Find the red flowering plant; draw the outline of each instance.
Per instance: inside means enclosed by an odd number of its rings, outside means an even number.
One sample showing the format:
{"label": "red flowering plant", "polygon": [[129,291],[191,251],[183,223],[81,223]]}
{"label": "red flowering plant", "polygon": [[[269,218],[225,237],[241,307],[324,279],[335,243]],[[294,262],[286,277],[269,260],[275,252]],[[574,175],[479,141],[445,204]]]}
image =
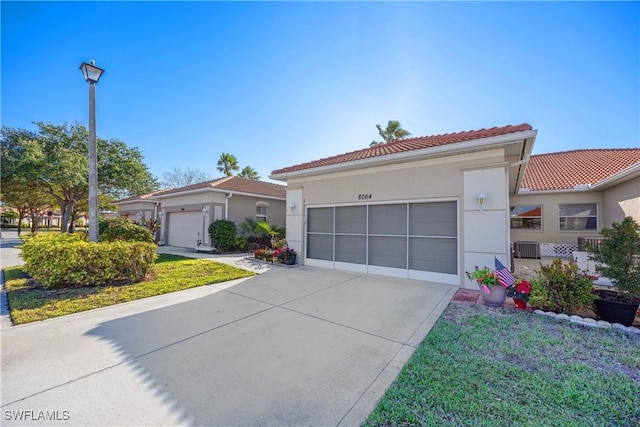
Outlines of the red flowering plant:
{"label": "red flowering plant", "polygon": [[526,280],[518,279],[515,284],[512,285],[507,288],[507,296],[513,298],[514,300],[517,299],[526,302],[529,300],[532,288],[532,284]]}
{"label": "red flowering plant", "polygon": [[485,285],[494,285],[498,284],[497,278],[494,270],[490,269],[486,266],[481,269],[476,265],[473,272],[466,272],[466,276],[471,280],[476,280],[480,286]]}

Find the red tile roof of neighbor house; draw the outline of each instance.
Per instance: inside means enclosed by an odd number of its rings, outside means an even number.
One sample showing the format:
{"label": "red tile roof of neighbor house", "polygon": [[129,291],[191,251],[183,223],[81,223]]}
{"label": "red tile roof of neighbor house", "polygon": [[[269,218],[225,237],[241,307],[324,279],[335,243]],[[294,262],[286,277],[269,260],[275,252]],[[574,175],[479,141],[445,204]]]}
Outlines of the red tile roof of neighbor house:
{"label": "red tile roof of neighbor house", "polygon": [[528,124],[524,123],[519,125],[509,125],[501,127],[497,127],[453,133],[421,137],[403,139],[351,152],[279,169],[273,171],[271,175],[276,175],[285,173],[350,162],[365,159],[439,146],[491,137],[532,130],[532,127]]}
{"label": "red tile roof of neighbor house", "polygon": [[202,189],[216,189],[233,192],[275,197],[282,198],[286,198],[286,186],[267,182],[233,176],[230,176],[194,184],[188,186],[161,191],[153,194],[154,197],[159,197],[187,191]]}
{"label": "red tile roof of neighbor house", "polygon": [[594,185],[615,174],[636,164],[640,163],[640,149],[629,148],[625,149],[586,149],[535,155],[531,156],[520,188],[527,188],[533,191],[571,189],[575,186],[588,185]]}

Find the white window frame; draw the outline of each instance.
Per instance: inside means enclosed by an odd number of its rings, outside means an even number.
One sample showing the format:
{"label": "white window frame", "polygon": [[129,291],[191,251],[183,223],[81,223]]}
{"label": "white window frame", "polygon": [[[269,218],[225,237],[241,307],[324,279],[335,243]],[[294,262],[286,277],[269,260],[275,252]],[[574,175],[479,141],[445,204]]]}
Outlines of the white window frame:
{"label": "white window frame", "polygon": [[[255,215],[256,221],[261,222],[261,221],[268,222],[269,214],[269,204],[265,202],[259,202],[257,203],[256,204],[256,211]],[[265,210],[265,214],[260,214],[260,209],[262,208],[266,209]]]}
{"label": "white window frame", "polygon": [[[518,205],[510,206],[510,229],[520,231],[543,231],[544,227],[544,219],[543,221],[544,213],[544,209],[543,204],[533,204],[529,205]],[[514,216],[516,217],[511,216],[511,212],[515,209],[521,207],[531,207],[535,208],[539,207],[541,212],[540,216]],[[540,222],[540,228],[515,227],[512,226],[512,219],[523,219],[523,226],[526,219],[536,219],[539,218]]]}
{"label": "white window frame", "polygon": [[[599,208],[597,202],[586,202],[584,203],[568,203],[558,204],[558,227],[559,231],[566,232],[571,232],[575,231],[579,232],[590,231],[599,231]],[[582,216],[560,215],[563,206],[573,206],[576,205],[594,205],[596,214],[594,215]],[[571,218],[588,218],[595,218],[595,228],[566,228],[567,219]],[[565,228],[562,227],[562,219],[565,218]]]}

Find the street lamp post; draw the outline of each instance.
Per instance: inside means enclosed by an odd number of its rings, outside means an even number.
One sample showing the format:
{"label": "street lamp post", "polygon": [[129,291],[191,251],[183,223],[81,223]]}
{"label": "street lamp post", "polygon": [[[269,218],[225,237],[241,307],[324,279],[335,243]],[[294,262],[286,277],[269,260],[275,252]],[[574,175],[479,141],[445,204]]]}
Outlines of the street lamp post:
{"label": "street lamp post", "polygon": [[97,157],[96,129],[95,114],[95,86],[101,76],[105,71],[95,66],[95,61],[91,60],[90,63],[83,62],[80,67],[83,73],[84,78],[89,84],[89,240],[93,242],[98,242],[98,190]]}

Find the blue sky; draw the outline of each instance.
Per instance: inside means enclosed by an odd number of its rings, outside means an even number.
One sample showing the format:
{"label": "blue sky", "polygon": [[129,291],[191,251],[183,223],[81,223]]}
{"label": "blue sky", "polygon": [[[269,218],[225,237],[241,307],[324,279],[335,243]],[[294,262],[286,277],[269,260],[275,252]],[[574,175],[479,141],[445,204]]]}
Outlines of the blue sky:
{"label": "blue sky", "polygon": [[251,165],[265,180],[272,170],[366,147],[378,137],[375,125],[395,118],[416,137],[527,122],[539,131],[534,154],[583,148],[640,147],[640,3],[539,3],[479,2],[464,3],[262,2],[1,2],[1,118],[3,126],[33,128],[32,121],[61,122],[88,121],[88,90],[78,66],[91,58],[106,71],[97,87],[97,133],[102,138],[118,138],[142,151],[147,165],[155,176],[175,166],[202,170],[217,178],[216,162],[222,152],[234,153],[241,167]]}

